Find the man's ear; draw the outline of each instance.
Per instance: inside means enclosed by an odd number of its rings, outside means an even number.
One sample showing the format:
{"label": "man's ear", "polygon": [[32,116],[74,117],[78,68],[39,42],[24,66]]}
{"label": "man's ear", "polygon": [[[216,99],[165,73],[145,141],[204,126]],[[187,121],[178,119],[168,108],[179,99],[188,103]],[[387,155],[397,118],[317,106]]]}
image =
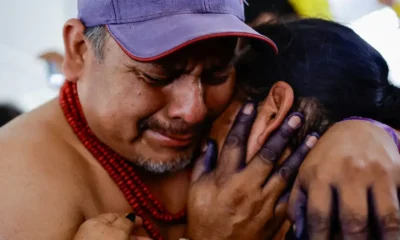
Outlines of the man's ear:
{"label": "man's ear", "polygon": [[271,89],[266,99],[259,105],[258,110],[258,114],[254,124],[253,125],[250,136],[248,141],[247,156],[248,161],[254,156],[264,143],[269,136],[277,129],[285,119],[289,112],[292,107],[294,99],[294,95],[293,90],[290,85],[285,82],[280,81],[274,84]]}
{"label": "man's ear", "polygon": [[71,19],[66,22],[63,31],[64,44],[65,52],[65,56],[63,66],[63,72],[67,80],[72,81],[77,81],[81,76],[83,71],[85,55],[88,49],[87,43],[85,40],[84,33],[85,27],[81,21],[77,19]]}

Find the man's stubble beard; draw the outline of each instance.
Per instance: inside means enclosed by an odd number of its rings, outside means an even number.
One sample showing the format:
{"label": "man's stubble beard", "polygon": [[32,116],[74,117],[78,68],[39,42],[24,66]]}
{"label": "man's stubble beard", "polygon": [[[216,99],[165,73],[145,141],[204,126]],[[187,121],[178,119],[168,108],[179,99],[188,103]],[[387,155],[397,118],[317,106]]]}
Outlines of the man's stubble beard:
{"label": "man's stubble beard", "polygon": [[150,118],[143,120],[139,125],[139,132],[143,133],[142,132],[148,129],[155,130],[159,130],[177,134],[194,133],[198,135],[195,142],[197,142],[196,146],[184,151],[176,156],[167,161],[161,161],[143,156],[138,155],[130,158],[132,163],[138,167],[142,168],[149,172],[158,174],[174,172],[181,170],[187,167],[192,161],[196,155],[197,144],[199,143],[199,139],[201,139],[208,134],[211,129],[213,119],[207,119],[201,124],[194,126],[189,126],[185,123],[181,121],[176,121],[168,124],[162,123],[155,118],[150,117]]}
{"label": "man's stubble beard", "polygon": [[132,159],[132,163],[136,166],[142,168],[150,173],[159,174],[175,172],[183,169],[190,165],[190,164],[195,156],[194,155],[194,150],[189,151],[191,152],[183,153],[167,161],[158,161],[154,159],[148,158],[141,156],[137,156]]}

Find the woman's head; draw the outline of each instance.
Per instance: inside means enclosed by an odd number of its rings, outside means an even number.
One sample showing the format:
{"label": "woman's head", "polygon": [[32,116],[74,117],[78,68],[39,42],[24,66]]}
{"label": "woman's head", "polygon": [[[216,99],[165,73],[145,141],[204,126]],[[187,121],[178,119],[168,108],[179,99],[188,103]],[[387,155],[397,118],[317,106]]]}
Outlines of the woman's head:
{"label": "woman's head", "polygon": [[294,93],[294,104],[291,111],[300,111],[304,113],[306,120],[305,126],[301,129],[297,143],[311,131],[316,131],[322,133],[332,124],[350,116],[359,116],[373,118],[400,129],[400,115],[394,109],[400,109],[400,90],[391,85],[388,80],[388,66],[382,56],[372,47],[349,28],[332,22],[316,19],[307,19],[287,23],[258,26],[256,30],[274,40],[281,52],[275,58],[265,54],[254,43],[252,48],[242,55],[236,66],[239,85],[238,91],[247,98],[258,101],[277,97],[271,92],[278,81],[284,81],[290,85]]}

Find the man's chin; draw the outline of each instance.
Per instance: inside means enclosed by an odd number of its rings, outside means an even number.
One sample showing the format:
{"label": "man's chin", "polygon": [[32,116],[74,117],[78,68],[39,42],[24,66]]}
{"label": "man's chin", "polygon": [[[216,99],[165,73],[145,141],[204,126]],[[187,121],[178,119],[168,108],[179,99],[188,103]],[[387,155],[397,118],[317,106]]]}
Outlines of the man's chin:
{"label": "man's chin", "polygon": [[142,168],[148,172],[155,174],[173,173],[183,169],[190,165],[191,161],[190,159],[183,159],[185,160],[181,160],[172,162],[157,162],[149,160],[150,161],[139,162],[135,162],[135,165],[141,168]]}
{"label": "man's chin", "polygon": [[167,158],[165,156],[170,154],[165,154],[162,158],[152,157],[137,156],[130,161],[135,165],[151,173],[159,174],[175,172],[183,169],[190,165],[194,156],[194,151],[190,150],[183,153],[177,154],[173,154],[175,155]]}

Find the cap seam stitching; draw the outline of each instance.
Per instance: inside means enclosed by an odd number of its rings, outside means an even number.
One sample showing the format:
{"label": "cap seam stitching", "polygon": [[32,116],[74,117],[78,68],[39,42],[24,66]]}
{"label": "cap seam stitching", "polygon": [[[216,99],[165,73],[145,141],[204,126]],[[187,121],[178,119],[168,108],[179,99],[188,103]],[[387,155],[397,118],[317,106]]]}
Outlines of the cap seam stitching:
{"label": "cap seam stitching", "polygon": [[[175,14],[175,12],[165,13],[160,14],[148,15],[149,18],[143,20],[137,20],[140,18],[125,18],[124,21],[118,21],[116,19],[114,24],[133,23],[149,21],[155,19],[163,17],[179,15],[188,14],[202,14],[206,12],[202,12],[198,11],[198,12],[189,11],[187,12],[180,12],[179,14]],[[214,12],[209,14],[224,14],[231,15],[241,20],[239,16],[230,12]],[[127,21],[131,21],[132,22],[127,22]]]}
{"label": "cap seam stitching", "polygon": [[204,0],[203,3],[204,11],[209,11],[207,3],[207,0]]}
{"label": "cap seam stitching", "polygon": [[120,7],[119,2],[119,0],[114,0],[116,1],[115,12],[116,10],[116,15],[117,17],[117,12],[119,17],[118,19],[116,16],[116,21],[119,22],[120,21],[121,13],[119,5]]}
{"label": "cap seam stitching", "polygon": [[[117,18],[116,13],[114,1],[111,1],[111,3],[112,9],[114,14],[113,21],[117,21],[116,18]],[[110,22],[112,21],[107,21]],[[116,1],[118,0],[114,0]]]}

